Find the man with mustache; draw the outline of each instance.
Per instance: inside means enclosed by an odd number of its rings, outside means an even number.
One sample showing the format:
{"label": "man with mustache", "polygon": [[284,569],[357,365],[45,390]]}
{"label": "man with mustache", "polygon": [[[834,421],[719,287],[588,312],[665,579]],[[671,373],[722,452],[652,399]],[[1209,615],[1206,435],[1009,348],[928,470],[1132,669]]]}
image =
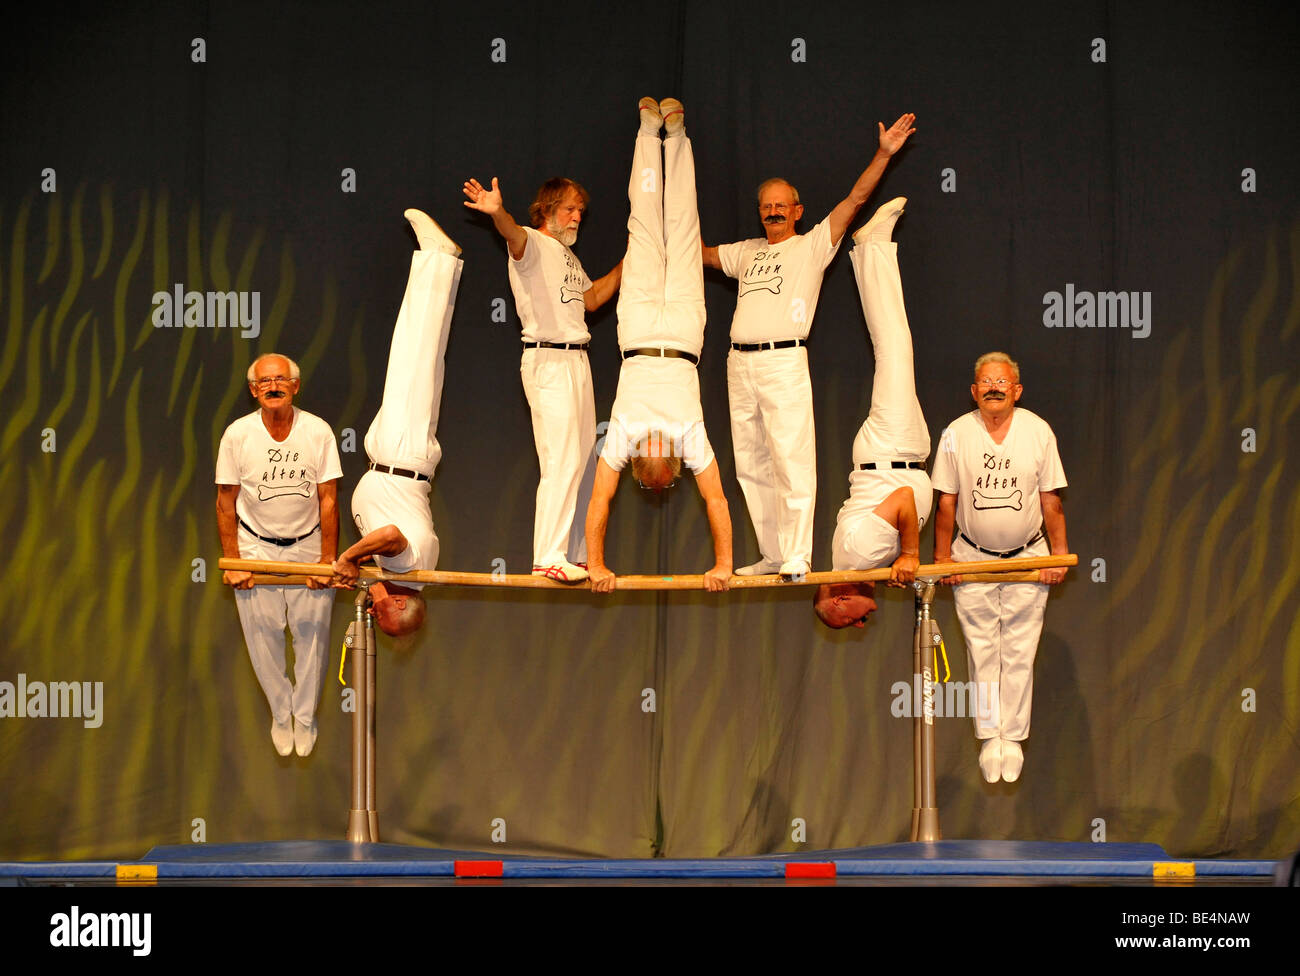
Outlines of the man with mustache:
{"label": "man with mustache", "polygon": [[727,376],[737,477],[745,497],[761,553],[760,560],[736,571],[738,575],[767,574],[800,575],[810,570],[816,481],[815,433],[806,344],[824,274],[847,229],[878,184],[890,160],[913,132],[914,114],[902,115],[888,130],[878,122],[879,148],[844,199],[805,236],[795,231],[803,210],[797,190],[782,178],[769,179],[758,188],[758,211],[766,237],[703,249],[703,262],[739,280],[737,305],[732,324]]}
{"label": "man with mustache", "polygon": [[684,464],[692,470],[704,503],[714,545],[715,565],[704,574],[704,587],[712,592],[728,589],[732,567],[731,523],[717,463],[704,427],[697,370],[706,319],[693,150],[684,130],[684,108],[679,100],[642,98],[638,106],[640,121],[629,184],[629,240],[618,306],[618,338],[623,360],[608,430],[597,464],[592,498],[587,511],[586,528],[592,591],[609,592],[615,588],[615,576],[605,563],[604,548],[610,504],[625,466],[642,487],[658,492],[674,485]]}
{"label": "man with mustache", "polygon": [[[408,281],[393,331],[381,405],[363,441],[370,462],[351,499],[353,519],[363,537],[334,560],[331,585],[342,588],[355,586],[359,573],[358,563],[369,555],[383,571],[398,573],[435,569],[440,549],[430,510],[431,481],[442,454],[436,435],[445,370],[445,354],[462,267],[461,250],[427,214],[411,208],[405,212],[421,248],[413,253]],[[380,629],[393,638],[413,634],[426,620],[421,584],[380,582],[370,585],[372,612]]]}
{"label": "man with mustache", "polygon": [[[337,481],[342,473],[333,431],[324,420],[292,405],[301,383],[299,365],[281,354],[267,353],[254,360],[247,373],[249,389],[260,408],[232,423],[222,435],[216,469],[218,528],[224,557],[309,562],[333,562],[338,536]],[[317,736],[315,713],[329,656],[329,627],[334,595],[322,581],[310,580],[306,587],[254,584],[251,572],[224,571],[223,582],[234,587],[236,604],[252,665],[273,714],[272,741],[279,755],[309,755]],[[293,684],[286,676],[285,639],[286,622],[293,637],[295,663]]]}
{"label": "man with mustache", "polygon": [[[956,420],[942,433],[933,469],[933,486],[939,493],[935,525],[934,563],[1046,555],[1069,553],[1059,490],[1067,485],[1051,427],[1034,413],[1016,406],[1023,392],[1018,364],[1003,352],[989,352],[976,361],[971,395],[978,408]],[[1039,570],[1040,583],[964,583],[954,588],[954,601],[967,645],[971,679],[988,692],[991,714],[975,715],[975,735],[983,742],[978,763],[987,782],[1016,781],[1024,764],[1021,744],[1029,734],[1034,660],[1041,631],[1049,587],[1064,581],[1065,568]]]}
{"label": "man with mustache", "polygon": [[586,189],[570,179],[554,178],[541,185],[529,210],[533,227],[520,227],[505,208],[497,178],[492,178],[490,191],[473,178],[464,184],[465,206],[488,215],[509,248],[508,275],[522,327],[523,351],[520,372],[531,413],[541,475],[536,495],[532,573],[563,582],[586,580],[585,516],[594,476],[596,430],[593,388],[587,350],[590,337],[584,315],[601,307],[618,290],[623,262],[593,284],[572,249],[589,200]]}

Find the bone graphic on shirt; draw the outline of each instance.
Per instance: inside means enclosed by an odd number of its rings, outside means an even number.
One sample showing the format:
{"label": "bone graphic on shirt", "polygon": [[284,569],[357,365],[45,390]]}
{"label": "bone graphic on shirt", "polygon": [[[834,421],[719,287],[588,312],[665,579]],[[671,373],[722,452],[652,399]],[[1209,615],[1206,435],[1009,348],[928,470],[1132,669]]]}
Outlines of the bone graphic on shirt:
{"label": "bone graphic on shirt", "polygon": [[783,280],[782,276],[778,275],[767,279],[748,281],[741,281],[739,289],[738,298],[755,291],[762,290],[770,291],[773,295],[779,295],[781,285]]}
{"label": "bone graphic on shirt", "polygon": [[310,487],[312,483],[304,480],[301,484],[295,485],[270,486],[263,484],[258,484],[258,493],[260,501],[287,495],[298,495],[309,498],[311,494]]}
{"label": "bone graphic on shirt", "polygon": [[1007,496],[995,496],[985,495],[976,490],[972,490],[973,500],[973,507],[977,510],[1008,508],[1018,511],[1022,510],[1022,491],[1018,489]]}
{"label": "bone graphic on shirt", "polygon": [[567,303],[573,301],[582,301],[584,297],[581,291],[565,286],[561,285],[560,290],[561,303]]}

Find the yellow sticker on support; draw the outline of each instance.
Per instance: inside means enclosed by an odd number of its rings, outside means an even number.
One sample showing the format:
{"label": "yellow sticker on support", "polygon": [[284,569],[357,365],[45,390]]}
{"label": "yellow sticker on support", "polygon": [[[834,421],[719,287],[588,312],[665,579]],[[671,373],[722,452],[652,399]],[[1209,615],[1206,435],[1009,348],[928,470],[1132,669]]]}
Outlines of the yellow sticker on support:
{"label": "yellow sticker on support", "polygon": [[340,665],[338,677],[339,683],[345,687],[348,685],[344,677],[344,671],[348,646],[346,639],[342,647]]}
{"label": "yellow sticker on support", "polygon": [[156,883],[158,873],[157,866],[152,864],[118,864],[116,868],[116,880],[120,883]]}
{"label": "yellow sticker on support", "polygon": [[1195,862],[1153,862],[1153,878],[1195,878]]}

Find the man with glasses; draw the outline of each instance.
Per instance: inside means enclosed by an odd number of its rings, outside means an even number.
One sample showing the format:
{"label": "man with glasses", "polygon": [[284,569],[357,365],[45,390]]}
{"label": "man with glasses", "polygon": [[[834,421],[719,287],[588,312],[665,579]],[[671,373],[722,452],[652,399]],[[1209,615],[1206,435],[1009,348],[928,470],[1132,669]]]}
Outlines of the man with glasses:
{"label": "man with glasses", "polygon": [[[933,486],[939,493],[935,522],[934,562],[941,563],[1068,553],[1065,520],[1058,491],[1067,485],[1053,432],[1047,423],[1031,411],[1016,406],[1022,394],[1019,365],[1003,352],[990,352],[976,360],[971,394],[977,409],[957,419],[941,435],[933,472]],[[1039,570],[1040,583],[963,583],[954,589],[955,608],[966,640],[971,677],[994,707],[974,717],[976,738],[983,742],[978,763],[987,782],[1016,781],[1024,765],[1021,744],[1029,734],[1034,660],[1041,631],[1049,587],[1064,581],[1065,568]],[[960,582],[959,575],[944,582]]]}
{"label": "man with glasses", "polygon": [[[874,353],[875,365],[869,414],[854,440],[849,496],[838,513],[832,556],[834,570],[863,570],[891,566],[889,585],[904,586],[913,581],[919,561],[919,533],[931,511],[932,488],[925,470],[930,448],[928,429],[916,394],[912,340],[904,304],[893,228],[907,201],[901,197],[887,202],[855,235],[851,260]],[[822,584],[814,594],[814,612],[829,628],[863,627],[876,606],[873,583]]]}
{"label": "man with glasses", "polygon": [[797,576],[808,572],[811,561],[816,483],[815,431],[806,342],[813,320],[824,274],[848,228],[879,183],[891,159],[913,132],[914,114],[907,113],[887,129],[878,122],[879,149],[846,196],[805,236],[795,231],[803,210],[797,190],[783,178],[768,179],[758,189],[758,213],[766,236],[703,249],[704,263],[738,279],[738,297],[731,330],[727,375],[736,472],[754,527],[762,558],[736,571],[738,575],[774,574]]}
{"label": "man with glasses", "polygon": [[[255,359],[247,373],[248,385],[259,409],[230,424],[221,439],[216,469],[218,528],[224,557],[303,562],[333,562],[338,545],[337,482],[342,473],[333,432],[324,420],[292,405],[300,386],[299,366],[285,356],[270,352]],[[252,665],[273,714],[271,737],[280,756],[310,754],[317,736],[315,713],[329,656],[329,627],[334,594],[320,581],[310,579],[306,587],[254,584],[251,572],[225,571],[222,580],[235,588],[236,604]],[[286,675],[285,624],[292,633],[295,659],[293,684]]]}
{"label": "man with glasses", "polygon": [[704,427],[696,366],[702,349],[705,314],[699,228],[692,147],[684,132],[684,110],[679,100],[642,98],[639,107],[641,126],[636,141],[629,188],[629,240],[617,309],[619,344],[623,360],[609,426],[597,464],[593,491],[585,523],[591,587],[597,593],[615,589],[615,575],[605,564],[604,546],[610,505],[622,470],[629,462],[640,487],[659,492],[674,485],[684,464],[692,470],[705,505],[714,543],[715,565],[704,574],[704,587],[712,592],[728,589],[732,566],[731,524],[717,464]]}

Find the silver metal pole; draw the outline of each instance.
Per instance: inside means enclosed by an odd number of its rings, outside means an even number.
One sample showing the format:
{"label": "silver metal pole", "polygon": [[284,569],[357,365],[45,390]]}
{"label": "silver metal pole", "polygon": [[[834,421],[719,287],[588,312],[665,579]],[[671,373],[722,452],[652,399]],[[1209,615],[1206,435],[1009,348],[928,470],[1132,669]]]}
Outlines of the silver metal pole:
{"label": "silver metal pole", "polygon": [[921,694],[921,714],[914,718],[914,802],[911,837],[912,841],[935,841],[941,839],[936,794],[934,746],[934,701],[935,687],[931,664],[935,648],[940,643],[941,637],[937,626],[929,614],[935,591],[934,580],[918,579],[913,584],[916,600],[917,617],[913,643],[914,687],[919,683]]}
{"label": "silver metal pole", "polygon": [[368,625],[369,589],[364,586],[358,590],[354,604],[355,618],[349,629],[348,646],[352,654],[351,680],[354,691],[351,746],[351,805],[348,816],[347,839],[354,843],[364,843],[373,841],[367,807],[367,733],[366,720],[368,708]]}
{"label": "silver metal pole", "polygon": [[367,736],[366,740],[365,791],[367,817],[371,842],[379,842],[376,785],[376,740],[377,734],[376,715],[377,651],[372,618],[367,613],[366,622],[366,648],[365,653],[367,660],[366,675],[366,720]]}

